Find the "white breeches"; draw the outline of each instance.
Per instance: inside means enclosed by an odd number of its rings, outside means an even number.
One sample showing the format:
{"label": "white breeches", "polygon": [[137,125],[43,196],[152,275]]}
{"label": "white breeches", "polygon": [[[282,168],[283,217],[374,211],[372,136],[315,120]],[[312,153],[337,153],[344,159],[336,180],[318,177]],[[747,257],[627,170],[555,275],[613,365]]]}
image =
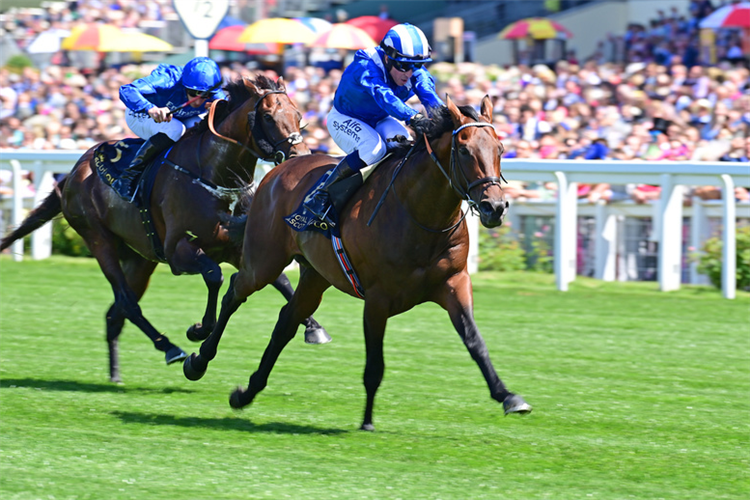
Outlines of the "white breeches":
{"label": "white breeches", "polygon": [[170,137],[175,142],[185,133],[186,129],[191,127],[201,120],[201,116],[192,117],[182,120],[174,118],[168,122],[157,123],[147,114],[136,114],[128,110],[125,117],[128,126],[132,132],[141,138],[148,139],[160,132],[165,134]]}
{"label": "white breeches", "polygon": [[411,140],[410,132],[402,122],[393,117],[389,116],[377,123],[374,128],[360,120],[344,115],[332,107],[327,117],[327,127],[335,143],[348,155],[357,150],[361,159],[368,165],[374,164],[386,155],[387,150],[397,144],[386,141],[398,135],[402,135]]}

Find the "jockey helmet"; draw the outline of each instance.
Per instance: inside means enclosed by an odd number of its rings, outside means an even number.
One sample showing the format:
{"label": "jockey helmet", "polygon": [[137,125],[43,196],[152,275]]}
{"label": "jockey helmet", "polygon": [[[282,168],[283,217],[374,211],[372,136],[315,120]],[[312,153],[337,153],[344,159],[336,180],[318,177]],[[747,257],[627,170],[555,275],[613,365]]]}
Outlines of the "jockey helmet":
{"label": "jockey helmet", "polygon": [[392,27],[387,33],[381,42],[380,46],[388,57],[394,61],[405,62],[422,63],[432,61],[430,57],[430,47],[426,37],[422,31],[417,27],[408,23],[403,23]]}
{"label": "jockey helmet", "polygon": [[181,81],[182,85],[188,89],[195,90],[200,92],[215,91],[222,80],[221,72],[216,62],[206,57],[196,57],[191,60],[184,66]]}

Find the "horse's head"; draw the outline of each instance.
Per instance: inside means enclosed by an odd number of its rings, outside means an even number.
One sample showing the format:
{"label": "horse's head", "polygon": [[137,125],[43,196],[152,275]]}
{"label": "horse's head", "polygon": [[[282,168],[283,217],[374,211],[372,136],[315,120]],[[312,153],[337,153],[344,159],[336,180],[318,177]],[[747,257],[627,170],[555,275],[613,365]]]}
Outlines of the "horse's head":
{"label": "horse's head", "polygon": [[452,187],[461,198],[468,202],[469,206],[478,211],[482,224],[486,227],[495,227],[501,225],[508,207],[500,182],[502,178],[500,160],[503,148],[492,125],[492,104],[489,97],[485,95],[481,105],[481,113],[477,120],[464,113],[447,97],[446,102],[447,110],[453,123],[453,131],[441,141],[441,149],[447,153],[449,147],[450,166],[447,174]]}
{"label": "horse's head", "polygon": [[310,150],[303,140],[300,129],[301,113],[296,105],[287,94],[282,79],[262,89],[257,84],[260,79],[255,82],[246,78],[244,84],[253,96],[250,100],[253,108],[247,112],[248,128],[252,140],[264,158],[272,158],[274,162],[279,163],[289,158],[301,155],[310,154]]}

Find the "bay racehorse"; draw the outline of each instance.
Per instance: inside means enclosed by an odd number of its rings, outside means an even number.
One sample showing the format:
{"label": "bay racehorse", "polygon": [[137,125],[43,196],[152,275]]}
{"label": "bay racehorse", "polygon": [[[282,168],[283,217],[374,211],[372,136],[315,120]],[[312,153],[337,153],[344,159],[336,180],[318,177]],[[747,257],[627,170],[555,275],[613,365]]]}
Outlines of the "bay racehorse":
{"label": "bay racehorse", "polygon": [[[227,262],[239,267],[244,217],[233,217],[230,205],[241,206],[237,198],[251,197],[254,172],[259,158],[275,161],[310,153],[300,134],[301,113],[286,93],[284,84],[260,75],[253,79],[238,80],[227,85],[228,102],[223,101],[201,122],[189,131],[174,145],[156,174],[151,197],[151,219],[161,248],[147,237],[138,207],[120,198],[97,174],[94,155],[97,146],[91,148],[80,158],[72,170],[18,228],[1,241],[2,250],[62,212],[69,223],[82,237],[113,289],[115,300],[106,315],[106,336],[109,350],[110,380],[119,382],[118,339],[126,318],[141,329],[165,355],[167,365],[182,360],[187,356],[144,317],[138,302],[145,292],[154,269],[161,260],[167,262],[174,274],[201,274],[208,289],[208,300],[202,321],[189,327],[188,336],[193,341],[203,340],[209,335],[215,322],[218,294],[224,278],[218,263]],[[330,340],[325,331],[310,317],[304,320],[312,342]],[[289,300],[294,290],[280,270],[272,282]]]}
{"label": "bay racehorse", "polygon": [[[486,346],[473,317],[472,287],[467,268],[469,236],[460,205],[463,199],[478,212],[484,227],[500,226],[508,206],[501,185],[500,157],[503,149],[492,126],[492,105],[488,96],[483,99],[480,116],[472,107],[456,107],[448,96],[446,106],[434,111],[429,127],[408,152],[398,151],[382,162],[340,212],[340,235],[351,266],[359,278],[361,293],[356,292],[336,258],[330,241],[321,232],[295,232],[283,219],[295,210],[323,173],[337,163],[335,158],[318,155],[300,157],[287,161],[264,178],[249,209],[244,242],[242,267],[231,278],[214,330],[196,353],[186,359],[182,370],[191,381],[201,378],[216,355],[218,344],[229,319],[247,297],[270,282],[294,258],[301,264],[300,280],[293,298],[283,307],[257,371],[251,375],[247,389],[239,388],[229,397],[232,408],[246,407],[265,386],[271,371],[285,345],[294,337],[297,323],[316,310],[326,289],[331,285],[353,296],[363,295],[366,362],[364,373],[366,404],[361,430],[373,430],[373,408],[375,395],[384,374],[383,342],[387,319],[428,301],[437,303],[448,312],[453,325],[484,376],[492,398],[503,404],[505,413],[529,413],[532,407],[520,396],[509,391],[498,376],[490,360]],[[387,193],[377,215],[372,218],[382,194]]]}

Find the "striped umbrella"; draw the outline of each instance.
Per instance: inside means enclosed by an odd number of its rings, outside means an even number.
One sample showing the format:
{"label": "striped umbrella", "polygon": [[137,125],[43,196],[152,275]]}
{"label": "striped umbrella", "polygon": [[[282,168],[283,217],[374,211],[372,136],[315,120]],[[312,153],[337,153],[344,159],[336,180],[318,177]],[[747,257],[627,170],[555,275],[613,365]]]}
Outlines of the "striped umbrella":
{"label": "striped umbrella", "polygon": [[72,29],[70,35],[62,41],[61,46],[62,50],[89,50],[98,51],[103,43],[113,38],[118,38],[122,35],[122,31],[116,26],[110,24],[90,23],[76,25]]}
{"label": "striped umbrella", "polygon": [[573,34],[563,26],[556,22],[546,18],[534,17],[536,18],[526,18],[510,24],[499,33],[497,38],[510,40],[530,38],[535,39],[569,39],[573,37]]}
{"label": "striped umbrella", "polygon": [[375,40],[379,42],[383,39],[389,30],[394,26],[398,24],[398,22],[392,19],[383,19],[378,16],[370,15],[366,15],[364,16],[359,16],[346,21],[346,23],[357,27],[365,31]]}
{"label": "striped umbrella", "polygon": [[334,24],[330,30],[320,35],[307,46],[354,50],[375,47],[377,44],[368,33],[361,29],[345,23]]}
{"label": "striped umbrella", "polygon": [[209,42],[209,49],[240,52],[244,52],[250,54],[279,54],[281,46],[275,43],[264,43],[250,44],[236,41],[247,25],[233,25],[221,29],[216,32]]}
{"label": "striped umbrella", "polygon": [[699,24],[700,28],[712,28],[714,29],[736,27],[741,28],[750,28],[750,2],[742,2],[742,3],[727,5],[717,10],[702,20]]}
{"label": "striped umbrella", "polygon": [[315,32],[303,24],[292,19],[284,18],[268,18],[257,21],[246,27],[237,40],[238,42],[247,43],[282,43],[280,44],[308,43],[315,39]]}

